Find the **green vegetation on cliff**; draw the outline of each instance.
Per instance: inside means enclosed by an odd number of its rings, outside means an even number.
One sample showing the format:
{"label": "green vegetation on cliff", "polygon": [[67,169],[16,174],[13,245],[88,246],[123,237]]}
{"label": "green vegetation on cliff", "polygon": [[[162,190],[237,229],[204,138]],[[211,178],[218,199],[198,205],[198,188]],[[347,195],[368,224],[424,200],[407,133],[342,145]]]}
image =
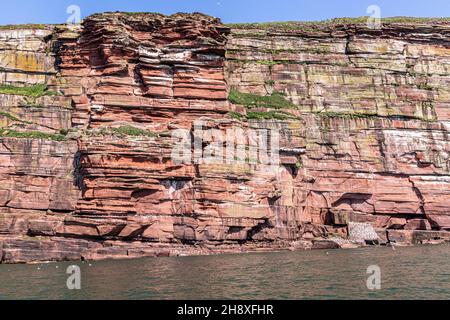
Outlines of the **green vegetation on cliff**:
{"label": "green vegetation on cliff", "polygon": [[238,121],[247,120],[293,120],[298,119],[297,117],[288,113],[280,111],[249,111],[244,115],[240,113],[232,111],[227,114],[233,119],[240,120]]}
{"label": "green vegetation on cliff", "polygon": [[[353,112],[342,112],[324,111],[322,112],[311,112],[314,114],[322,118],[329,119],[333,119],[337,118],[342,119],[360,119],[379,118],[383,118],[393,120],[397,119],[406,120],[418,120],[428,122],[432,122],[436,121],[436,118],[428,118],[425,116],[408,115],[400,114],[394,114],[396,113],[385,115],[380,115],[375,112],[371,113]],[[424,102],[424,108],[428,107]]]}
{"label": "green vegetation on cliff", "polygon": [[228,113],[229,116],[234,119],[238,120],[242,120],[245,116],[238,112],[232,111]]}
{"label": "green vegetation on cliff", "polygon": [[157,135],[156,133],[150,132],[150,131],[138,128],[128,125],[124,126],[122,126],[115,128],[111,128],[111,131],[116,134],[120,135],[131,136],[139,136],[156,137]]}
{"label": "green vegetation on cliff", "polygon": [[17,95],[30,97],[34,98],[38,98],[42,96],[51,96],[58,95],[58,93],[57,92],[48,90],[48,86],[44,84],[37,84],[32,86],[20,87],[11,85],[7,85],[3,84],[4,85],[0,85],[0,94]]}
{"label": "green vegetation on cliff", "polygon": [[54,134],[46,133],[35,131],[27,131],[25,132],[7,129],[0,129],[0,137],[26,138],[35,139],[40,139],[58,141],[62,141],[66,139],[65,135],[61,134]]}
{"label": "green vegetation on cliff", "polygon": [[[231,103],[245,106],[248,110],[245,115],[237,112],[229,112],[229,116],[234,119],[241,120],[245,119],[250,120],[280,120],[297,119],[297,117],[287,112],[281,111],[281,109],[296,109],[297,106],[285,98],[284,94],[275,92],[267,96],[263,96],[250,93],[245,93],[232,89],[230,92],[228,99]],[[265,110],[252,111],[253,108],[274,109],[276,110],[263,111]]]}
{"label": "green vegetation on cliff", "polygon": [[341,118],[348,119],[367,118],[375,117],[379,116],[375,113],[370,113],[350,112],[338,112],[328,111],[324,111],[322,112],[312,112],[315,114],[321,117],[328,118]]}
{"label": "green vegetation on cliff", "polygon": [[20,122],[23,123],[30,124],[32,123],[28,121],[22,120],[11,114],[6,112],[0,111],[0,116],[6,117],[7,118],[11,120],[12,121]]}
{"label": "green vegetation on cliff", "polygon": [[228,98],[231,103],[236,104],[242,105],[248,108],[259,107],[275,109],[291,109],[296,107],[293,103],[288,100],[280,93],[274,93],[269,96],[263,96],[247,93],[240,92],[236,90],[231,90]]}
{"label": "green vegetation on cliff", "polygon": [[118,127],[103,127],[99,129],[92,130],[88,130],[86,133],[89,135],[98,136],[98,135],[107,136],[113,135],[123,137],[127,136],[142,137],[158,137],[158,134],[147,130],[138,128],[130,125],[125,125]]}
{"label": "green vegetation on cliff", "polygon": [[247,113],[247,119],[252,120],[290,120],[296,119],[298,118],[288,113],[279,111],[274,111],[258,112],[250,111],[248,112]]}

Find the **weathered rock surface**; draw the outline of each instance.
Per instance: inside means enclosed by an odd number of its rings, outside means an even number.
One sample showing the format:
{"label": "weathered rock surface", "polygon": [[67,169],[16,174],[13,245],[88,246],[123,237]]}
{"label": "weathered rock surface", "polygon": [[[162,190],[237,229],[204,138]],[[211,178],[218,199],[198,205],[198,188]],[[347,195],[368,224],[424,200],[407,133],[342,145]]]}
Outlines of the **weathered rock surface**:
{"label": "weathered rock surface", "polygon": [[[356,24],[318,25],[307,27],[224,26],[216,19],[199,14],[175,15],[109,13],[91,16],[80,26],[49,26],[43,29],[0,30],[0,66],[1,70],[0,119],[0,262],[9,263],[54,260],[121,258],[287,249],[345,248],[366,242],[408,244],[431,243],[450,240],[450,72],[450,27],[449,22],[384,24],[380,31]],[[189,129],[195,142],[194,123],[202,119],[203,127],[224,135],[227,129],[256,129],[269,135],[266,142],[274,139],[273,132],[279,133],[280,163],[273,165],[262,160],[263,143],[251,135],[242,135],[249,150],[254,150],[258,161],[233,159],[225,163],[195,162],[177,163],[172,155],[180,140],[171,134],[177,129]],[[271,96],[284,101],[282,106],[267,104],[261,107],[229,100],[228,96],[232,91],[251,94],[252,99]],[[44,86],[45,90],[38,94],[24,94],[17,87]],[[213,145],[214,138],[205,136],[201,148],[204,153]]]}

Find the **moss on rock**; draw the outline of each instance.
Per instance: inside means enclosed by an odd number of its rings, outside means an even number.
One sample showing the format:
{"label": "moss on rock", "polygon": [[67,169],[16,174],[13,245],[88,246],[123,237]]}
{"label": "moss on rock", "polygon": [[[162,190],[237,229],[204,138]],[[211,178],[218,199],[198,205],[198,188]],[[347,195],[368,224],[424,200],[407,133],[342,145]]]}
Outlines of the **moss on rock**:
{"label": "moss on rock", "polygon": [[293,103],[286,99],[284,95],[280,93],[274,93],[269,96],[262,96],[254,94],[240,92],[236,90],[231,90],[228,98],[231,103],[236,104],[243,105],[248,108],[261,107],[265,108],[278,109],[292,109],[297,107]]}

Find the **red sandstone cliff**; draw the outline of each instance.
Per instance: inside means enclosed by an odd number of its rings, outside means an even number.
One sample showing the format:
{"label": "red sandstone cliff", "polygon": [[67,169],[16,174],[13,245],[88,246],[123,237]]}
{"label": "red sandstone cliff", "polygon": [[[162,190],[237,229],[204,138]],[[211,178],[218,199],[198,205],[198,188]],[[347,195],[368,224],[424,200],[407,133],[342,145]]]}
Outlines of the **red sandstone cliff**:
{"label": "red sandstone cliff", "polygon": [[[9,28],[0,31],[1,102],[0,225],[0,261],[5,263],[50,260],[114,258],[297,248],[349,247],[371,242],[424,243],[444,241],[450,239],[450,91],[450,23],[441,21],[386,23],[378,31],[353,23],[252,25],[223,26],[218,20],[199,14],[165,16],[161,15],[113,13],[88,17],[81,26],[61,26]],[[177,163],[171,155],[179,140],[171,134],[178,129],[193,130],[194,120],[202,120],[205,128],[223,132],[231,128],[260,130],[279,134],[280,162],[276,166],[253,161],[217,163]],[[262,146],[250,136],[244,137],[248,148],[258,151]],[[212,139],[200,145],[205,150],[213,144]]]}

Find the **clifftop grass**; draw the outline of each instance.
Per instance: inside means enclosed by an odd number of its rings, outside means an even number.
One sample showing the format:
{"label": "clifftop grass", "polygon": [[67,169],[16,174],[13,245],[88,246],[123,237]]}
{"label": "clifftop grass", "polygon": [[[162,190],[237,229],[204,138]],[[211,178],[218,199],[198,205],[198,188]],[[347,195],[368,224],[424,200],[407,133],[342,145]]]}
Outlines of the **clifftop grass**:
{"label": "clifftop grass", "polygon": [[2,25],[0,26],[0,30],[11,30],[30,29],[35,29],[33,30],[40,29],[46,29],[47,25],[43,24],[19,24],[15,25]]}
{"label": "clifftop grass", "polygon": [[[369,17],[366,16],[352,18],[348,17],[331,19],[319,21],[296,21],[274,22],[250,23],[237,23],[227,24],[228,27],[238,29],[268,29],[291,30],[299,29],[303,27],[331,27],[339,25],[362,24],[367,23]],[[382,18],[381,22],[385,24],[435,24],[450,23],[450,18],[446,17],[440,18],[430,18],[408,17],[391,17],[389,18]]]}

